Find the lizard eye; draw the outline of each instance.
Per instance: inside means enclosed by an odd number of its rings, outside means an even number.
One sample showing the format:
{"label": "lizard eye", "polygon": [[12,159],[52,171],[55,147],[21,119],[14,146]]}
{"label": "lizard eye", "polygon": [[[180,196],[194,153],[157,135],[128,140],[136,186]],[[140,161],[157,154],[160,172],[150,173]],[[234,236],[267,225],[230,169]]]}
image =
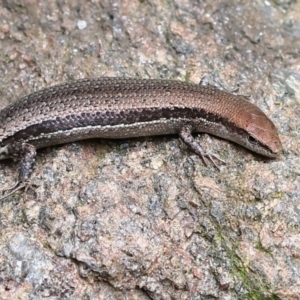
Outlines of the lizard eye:
{"label": "lizard eye", "polygon": [[256,145],[257,144],[257,140],[253,137],[249,135],[248,138],[249,143],[253,145]]}

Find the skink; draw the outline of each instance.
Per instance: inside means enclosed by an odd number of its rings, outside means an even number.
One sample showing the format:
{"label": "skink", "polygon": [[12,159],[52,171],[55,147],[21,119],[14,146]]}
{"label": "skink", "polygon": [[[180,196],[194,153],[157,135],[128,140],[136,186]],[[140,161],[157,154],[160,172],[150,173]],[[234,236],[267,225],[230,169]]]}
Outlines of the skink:
{"label": "skink", "polygon": [[97,79],[84,79],[47,88],[22,98],[0,111],[0,159],[14,158],[20,160],[20,171],[19,178],[20,182],[26,182],[32,172],[36,154],[36,149],[53,145],[91,138],[124,138],[154,135],[179,134],[182,140],[196,153],[203,158],[207,155],[193,137],[191,132],[205,132],[237,143],[253,151],[268,157],[275,157],[281,152],[282,146],[276,128],[270,119],[256,106],[247,101],[244,97],[219,90],[211,86],[206,86],[183,82],[168,80],[136,79],[128,78],[99,78]]}

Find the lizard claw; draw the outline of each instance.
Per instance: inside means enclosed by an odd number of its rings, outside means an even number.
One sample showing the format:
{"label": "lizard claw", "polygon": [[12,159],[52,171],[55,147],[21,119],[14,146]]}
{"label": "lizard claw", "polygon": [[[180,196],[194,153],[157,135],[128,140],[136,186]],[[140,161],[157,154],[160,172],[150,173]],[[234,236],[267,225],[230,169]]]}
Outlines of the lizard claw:
{"label": "lizard claw", "polygon": [[21,183],[21,185],[19,181],[17,181],[14,185],[8,188],[2,190],[2,192],[8,191],[10,190],[12,191],[6,194],[1,197],[0,196],[0,200],[2,200],[13,194],[18,191],[26,187],[26,184],[25,183]]}

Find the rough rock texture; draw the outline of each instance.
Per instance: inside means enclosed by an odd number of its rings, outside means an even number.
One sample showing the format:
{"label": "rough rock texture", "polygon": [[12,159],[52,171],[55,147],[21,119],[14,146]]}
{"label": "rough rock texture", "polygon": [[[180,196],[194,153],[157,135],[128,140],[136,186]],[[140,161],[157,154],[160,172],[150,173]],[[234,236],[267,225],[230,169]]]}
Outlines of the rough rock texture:
{"label": "rough rock texture", "polygon": [[[180,0],[163,1],[129,0],[72,1],[2,0],[0,4],[0,108],[21,96],[50,85],[82,77],[117,76],[176,79],[197,82],[206,75],[212,83],[227,90],[239,89],[239,94],[250,95],[250,101],[262,108],[278,127],[285,151],[277,160],[265,159],[229,142],[211,137],[198,137],[202,145],[227,160],[220,173],[212,167],[205,167],[199,158],[185,149],[176,137],[170,136],[113,141],[92,140],[39,150],[36,169],[32,176],[33,189],[20,192],[0,202],[0,299],[226,299],[300,299],[300,172],[300,1],[220,0],[214,1]],[[18,175],[16,162],[9,161],[0,163],[0,183],[3,188],[12,185]]]}

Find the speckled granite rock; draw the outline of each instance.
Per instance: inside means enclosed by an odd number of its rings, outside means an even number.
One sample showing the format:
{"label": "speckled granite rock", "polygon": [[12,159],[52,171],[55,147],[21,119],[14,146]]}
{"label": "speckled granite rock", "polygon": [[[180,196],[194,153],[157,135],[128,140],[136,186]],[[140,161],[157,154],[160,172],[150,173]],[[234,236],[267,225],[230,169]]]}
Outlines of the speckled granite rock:
{"label": "speckled granite rock", "polygon": [[[227,161],[219,173],[211,167],[205,167],[199,158],[185,149],[175,136],[143,138],[117,141],[93,140],[49,148],[39,151],[32,183],[38,186],[26,193],[20,192],[0,202],[0,299],[257,299],[300,299],[300,181],[299,177],[300,151],[300,4],[295,1],[196,1],[192,0],[164,1],[70,1],[2,0],[0,4],[0,33],[1,107],[32,91],[61,82],[84,77],[117,76],[176,79],[197,82],[206,75],[213,84],[230,91],[239,87],[239,93],[251,96],[249,100],[262,108],[278,127],[285,151],[277,160],[268,160],[231,143],[212,137],[198,137],[202,144]],[[11,185],[17,177],[17,164],[9,161],[0,163],[0,181],[2,188]]]}

